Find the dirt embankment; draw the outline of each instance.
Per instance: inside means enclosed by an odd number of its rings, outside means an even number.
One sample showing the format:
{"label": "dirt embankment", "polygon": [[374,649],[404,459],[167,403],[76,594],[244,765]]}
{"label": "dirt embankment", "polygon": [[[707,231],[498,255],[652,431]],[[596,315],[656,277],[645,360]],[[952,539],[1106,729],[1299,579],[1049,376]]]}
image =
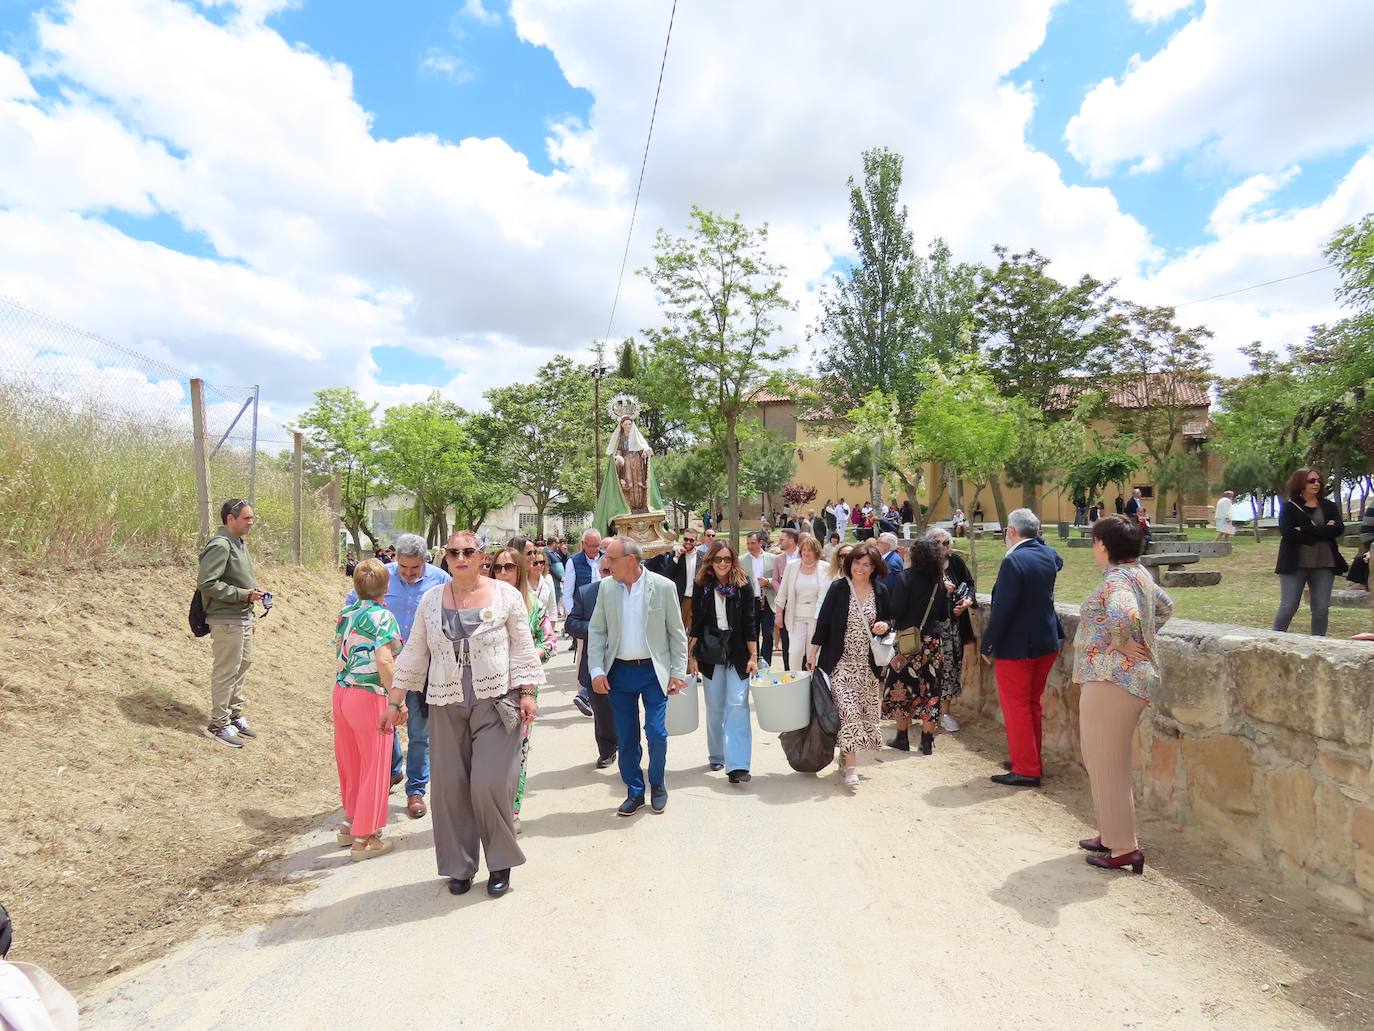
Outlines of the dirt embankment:
{"label": "dirt embankment", "polygon": [[209,709],[210,642],[190,635],[185,618],[195,571],[189,564],[164,567],[0,572],[0,736],[4,789],[0,794],[0,897],[16,924],[16,957],[41,963],[72,989],[150,956],[207,923],[237,921],[280,899],[282,891],[253,873],[274,855],[276,843],[337,805],[329,710],[333,618],[349,584],[341,575],[283,567],[260,569],[260,580],[275,592],[272,615],[258,624],[246,713],[261,735],[240,751],[201,737]]}

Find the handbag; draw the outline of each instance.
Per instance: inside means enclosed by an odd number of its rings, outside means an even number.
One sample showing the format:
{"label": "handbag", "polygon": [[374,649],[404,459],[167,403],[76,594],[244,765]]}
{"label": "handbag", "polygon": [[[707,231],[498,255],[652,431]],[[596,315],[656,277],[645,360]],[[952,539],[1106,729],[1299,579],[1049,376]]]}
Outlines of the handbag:
{"label": "handbag", "polygon": [[897,650],[903,656],[909,658],[920,654],[924,646],[921,632],[932,608],[935,594],[940,586],[938,582],[932,589],[931,595],[922,618],[917,625],[899,630],[897,638]]}
{"label": "handbag", "polygon": [[698,643],[697,656],[698,661],[713,665],[729,665],[729,630],[722,631],[711,627],[706,627]]}

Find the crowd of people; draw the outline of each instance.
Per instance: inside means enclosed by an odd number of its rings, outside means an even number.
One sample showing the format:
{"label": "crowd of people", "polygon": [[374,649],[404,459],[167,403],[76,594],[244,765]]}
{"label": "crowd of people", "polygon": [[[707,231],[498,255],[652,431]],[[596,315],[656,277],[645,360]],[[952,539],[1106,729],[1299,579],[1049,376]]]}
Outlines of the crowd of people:
{"label": "crowd of people", "polygon": [[[835,762],[843,785],[859,788],[861,754],[886,747],[932,755],[939,734],[959,730],[950,708],[959,696],[968,662],[991,665],[1004,718],[1008,759],[995,784],[1036,789],[1044,780],[1042,695],[1065,641],[1053,598],[1063,559],[1043,538],[1039,520],[1029,508],[1012,511],[981,640],[970,615],[978,603],[970,568],[953,546],[960,525],[933,529],[904,548],[895,531],[842,535],[856,512],[842,500],[798,519],[789,514],[748,534],[741,554],[709,527],[685,530],[673,550],[646,560],[636,541],[587,530],[573,552],[566,542],[515,537],[493,549],[468,530],[456,533],[433,555],[419,536],[404,533],[380,556],[357,562],[336,628],[337,671],[332,704],[343,819],[336,840],[357,861],[387,854],[387,794],[403,782],[409,817],[433,816],[437,866],[455,894],[468,891],[484,855],[490,895],[504,894],[524,856],[517,838],[544,667],[558,649],[557,620],[577,650],[577,709],[593,721],[596,769],[617,765],[626,792],[618,815],[667,811],[667,699],[697,680],[706,709],[706,765],[739,786],[752,780],[751,678],[767,665],[824,676],[839,717]],[[1087,513],[1100,579],[1083,603],[1072,651],[1073,681],[1080,686],[1081,744],[1092,787],[1099,834],[1080,843],[1093,865],[1142,871],[1145,860],[1135,836],[1130,762],[1132,736],[1159,680],[1154,637],[1172,613],[1172,599],[1138,562],[1149,541],[1143,501],[1135,491],[1116,514]],[[256,735],[244,716],[244,683],[251,661],[256,606],[272,599],[255,578],[245,541],[256,517],[246,499],[231,499],[220,509],[222,527],[202,551],[197,587],[212,641],[211,716],[205,735],[237,749]],[[1318,469],[1295,471],[1278,518],[1281,600],[1273,628],[1286,631],[1304,595],[1310,599],[1312,634],[1325,634],[1331,585],[1348,568],[1338,546],[1345,525]],[[1363,553],[1374,543],[1374,503],[1363,515]],[[890,740],[879,732],[884,719],[896,725]],[[905,516],[894,503],[879,518]]]}

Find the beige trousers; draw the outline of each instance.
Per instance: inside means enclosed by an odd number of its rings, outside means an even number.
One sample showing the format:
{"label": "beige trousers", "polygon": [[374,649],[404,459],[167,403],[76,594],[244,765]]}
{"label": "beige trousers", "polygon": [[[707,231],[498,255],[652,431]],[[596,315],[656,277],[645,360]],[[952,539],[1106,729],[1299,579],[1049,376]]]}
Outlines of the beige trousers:
{"label": "beige trousers", "polygon": [[212,705],[210,723],[211,728],[223,727],[241,715],[244,704],[244,682],[252,661],[252,647],[254,624],[250,622],[242,624],[210,624],[213,662],[211,680]]}
{"label": "beige trousers", "polygon": [[1110,682],[1091,681],[1083,684],[1080,699],[1080,733],[1083,758],[1089,774],[1098,827],[1103,845],[1117,855],[1128,853],[1137,848],[1134,808],[1132,761],[1133,740],[1140,717],[1147,704],[1145,700]]}

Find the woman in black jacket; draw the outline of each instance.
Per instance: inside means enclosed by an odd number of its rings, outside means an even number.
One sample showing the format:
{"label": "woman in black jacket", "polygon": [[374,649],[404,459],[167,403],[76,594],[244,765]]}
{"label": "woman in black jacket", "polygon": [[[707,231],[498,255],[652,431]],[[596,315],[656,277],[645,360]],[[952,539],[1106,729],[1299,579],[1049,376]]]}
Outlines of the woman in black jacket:
{"label": "woman in black jacket", "polygon": [[751,729],[748,694],[750,677],[757,671],[757,616],[752,580],[739,565],[738,558],[726,540],[716,540],[698,567],[692,599],[688,651],[688,673],[702,676],[707,712],[708,760],[713,771],[727,769],[731,784],[750,781]]}
{"label": "woman in black jacket", "polygon": [[1322,496],[1323,476],[1317,468],[1304,468],[1293,473],[1287,484],[1287,498],[1279,512],[1280,541],[1276,566],[1281,588],[1281,598],[1273,623],[1273,630],[1286,632],[1301,602],[1304,587],[1308,588],[1311,613],[1311,635],[1326,636],[1330,599],[1335,577],[1348,569],[1347,563],[1340,553],[1337,544],[1345,529],[1338,505]]}
{"label": "woman in black jacket", "polygon": [[884,574],[888,569],[881,553],[872,541],[862,541],[844,559],[844,578],[832,581],[819,611],[808,657],[811,668],[819,668],[827,674],[840,719],[838,742],[845,785],[858,787],[857,752],[861,749],[878,750],[882,743],[878,728],[881,711],[881,674],[871,655],[872,638],[888,633],[890,619],[888,593],[875,573]]}
{"label": "woman in black jacket", "polygon": [[914,719],[922,725],[920,749],[925,756],[932,753],[934,731],[941,715],[945,655],[941,637],[951,613],[938,544],[929,538],[921,538],[911,544],[909,565],[898,577],[892,592],[891,607],[899,639],[906,628],[919,628],[919,650],[915,655],[895,655],[888,675],[882,710],[884,717],[896,719],[897,735],[890,745],[898,750],[909,751],[908,728]]}
{"label": "woman in black jacket", "polygon": [[[944,654],[944,663],[941,694],[943,701],[940,725],[946,731],[951,733],[959,731],[959,725],[950,712],[952,700],[962,694],[962,673],[966,650],[972,645],[976,651],[977,638],[968,610],[977,607],[976,586],[971,571],[961,554],[954,550],[951,536],[947,530],[936,528],[926,534],[938,547],[951,610],[951,619],[944,624],[941,637]],[[978,659],[974,653],[969,659],[975,663]]]}

